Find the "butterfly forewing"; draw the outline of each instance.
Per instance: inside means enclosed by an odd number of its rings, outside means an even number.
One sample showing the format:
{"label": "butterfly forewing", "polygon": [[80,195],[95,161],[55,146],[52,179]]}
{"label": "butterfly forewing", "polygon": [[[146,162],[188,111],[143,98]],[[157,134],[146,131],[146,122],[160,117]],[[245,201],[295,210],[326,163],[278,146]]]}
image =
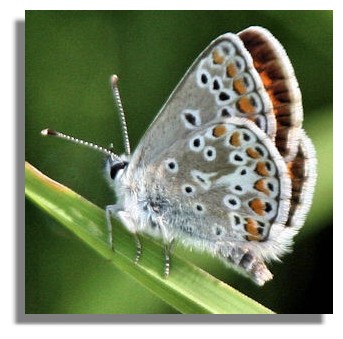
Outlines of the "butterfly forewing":
{"label": "butterfly forewing", "polygon": [[[253,61],[239,38],[235,34],[228,33],[213,41],[197,59],[176,88],[144,136],[131,162],[135,165],[141,161],[149,162],[163,150],[171,146],[177,140],[186,138],[193,130],[203,125],[220,120],[236,117],[246,118],[254,122],[273,139],[276,132],[276,121],[272,109],[271,101],[264,88],[261,80],[253,65]],[[161,141],[160,135],[164,135]]]}

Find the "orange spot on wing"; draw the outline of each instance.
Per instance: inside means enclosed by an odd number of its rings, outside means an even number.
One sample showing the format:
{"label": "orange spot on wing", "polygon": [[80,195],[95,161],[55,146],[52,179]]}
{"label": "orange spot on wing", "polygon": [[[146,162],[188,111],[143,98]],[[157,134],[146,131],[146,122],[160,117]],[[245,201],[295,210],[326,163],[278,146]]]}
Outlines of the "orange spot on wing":
{"label": "orange spot on wing", "polygon": [[260,72],[259,73],[260,77],[263,83],[264,87],[266,87],[266,88],[272,85],[273,81],[269,76],[266,71],[262,71]]}
{"label": "orange spot on wing", "polygon": [[246,93],[247,89],[243,80],[244,79],[237,79],[233,81],[233,87],[236,92],[241,95]]}
{"label": "orange spot on wing", "polygon": [[257,190],[266,194],[267,195],[269,195],[269,191],[266,187],[265,184],[265,180],[263,179],[259,179],[259,180],[255,182],[254,187]]}
{"label": "orange spot on wing", "polygon": [[259,72],[260,72],[260,68],[262,64],[262,63],[257,60],[258,59],[253,59],[254,68]]}
{"label": "orange spot on wing", "polygon": [[[271,90],[267,90],[269,96],[271,100],[273,107],[274,108],[278,108],[278,107],[283,104],[276,98],[275,93]],[[277,114],[277,110],[275,109],[274,110],[275,114]]]}
{"label": "orange spot on wing", "polygon": [[227,130],[228,129],[224,126],[226,125],[217,125],[217,126],[213,128],[212,135],[215,137],[220,137],[226,134]]}
{"label": "orange spot on wing", "polygon": [[266,166],[266,163],[261,161],[257,163],[256,166],[255,170],[259,175],[264,176],[268,176],[269,174],[269,172]]}
{"label": "orange spot on wing", "polygon": [[255,109],[255,108],[252,103],[249,97],[247,96],[245,96],[241,98],[237,101],[238,108],[241,112],[246,113],[254,113]]}
{"label": "orange spot on wing", "polygon": [[232,78],[236,76],[238,72],[237,73],[237,69],[235,65],[236,64],[231,63],[229,64],[228,64],[226,68],[226,72],[227,76]]}
{"label": "orange spot on wing", "polygon": [[287,165],[287,167],[288,173],[291,179],[293,180],[295,177],[294,173],[293,172],[293,162],[289,162]]}
{"label": "orange spot on wing", "polygon": [[214,64],[222,64],[224,61],[224,56],[219,53],[219,52],[215,50],[216,51],[213,51],[212,55]]}
{"label": "orange spot on wing", "polygon": [[247,149],[246,152],[247,153],[249,157],[256,159],[261,157],[260,153],[253,148],[252,149],[251,147]]}
{"label": "orange spot on wing", "polygon": [[265,212],[264,209],[265,209],[265,205],[263,201],[260,199],[257,198],[252,200],[249,203],[250,208],[257,214],[263,216]]}
{"label": "orange spot on wing", "polygon": [[236,131],[237,132],[232,133],[231,137],[230,138],[230,144],[236,147],[240,146],[241,144],[240,137],[240,133]]}
{"label": "orange spot on wing", "polygon": [[251,218],[248,218],[246,219],[247,223],[246,222],[245,227],[246,231],[250,234],[247,237],[247,239],[251,241],[254,240],[260,240],[260,236],[258,231],[257,224],[255,220]]}
{"label": "orange spot on wing", "polygon": [[[274,81],[270,76],[266,70],[260,69],[262,65],[262,63],[255,62],[255,59],[254,61],[254,65],[257,70],[258,70],[259,74],[259,75],[272,103],[273,108],[276,108],[282,104],[276,97],[276,96],[272,88]],[[274,113],[277,114],[277,110],[273,109]]]}

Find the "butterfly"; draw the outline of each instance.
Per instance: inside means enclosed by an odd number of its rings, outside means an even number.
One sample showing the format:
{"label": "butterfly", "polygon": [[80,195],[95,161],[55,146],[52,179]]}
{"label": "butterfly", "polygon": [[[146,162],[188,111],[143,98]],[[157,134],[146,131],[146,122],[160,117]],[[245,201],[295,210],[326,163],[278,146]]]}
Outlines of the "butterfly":
{"label": "butterfly", "polygon": [[[266,29],[259,27],[250,27],[237,34],[226,33],[212,41],[193,63],[145,133],[134,152],[131,153],[125,118],[119,93],[117,76],[112,77],[114,97],[118,107],[124,136],[125,154],[119,156],[108,150],[49,129],[42,131],[43,135],[54,135],[93,147],[107,154],[105,170],[107,178],[117,195],[117,204],[107,206],[106,213],[110,234],[112,233],[111,216],[119,219],[136,240],[137,249],[136,262],[140,259],[142,248],[138,234],[145,234],[162,240],[165,250],[165,262],[164,275],[169,276],[171,251],[175,243],[210,253],[249,277],[260,286],[273,277],[266,264],[272,260],[277,260],[291,250],[294,237],[303,225],[311,204],[316,180],[316,158],[314,146],[302,128],[303,115],[301,93],[290,61],[280,42]],[[109,243],[113,246],[112,234]]]}

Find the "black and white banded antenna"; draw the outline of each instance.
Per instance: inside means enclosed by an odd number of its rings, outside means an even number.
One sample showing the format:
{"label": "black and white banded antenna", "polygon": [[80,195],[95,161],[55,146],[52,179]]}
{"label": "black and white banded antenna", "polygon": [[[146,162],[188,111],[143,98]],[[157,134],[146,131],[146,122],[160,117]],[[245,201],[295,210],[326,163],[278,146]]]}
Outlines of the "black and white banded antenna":
{"label": "black and white banded antenna", "polygon": [[119,156],[108,149],[98,145],[91,142],[85,141],[65,134],[48,128],[41,130],[41,135],[46,136],[51,136],[70,141],[76,144],[85,146],[94,150],[96,150],[106,155],[111,157],[114,160],[119,160],[117,161],[123,163],[123,161]]}
{"label": "black and white banded antenna", "polygon": [[128,135],[128,131],[126,122],[125,115],[119,92],[118,83],[118,76],[114,74],[114,75],[111,76],[111,83],[113,96],[119,113],[119,115],[121,126],[123,136],[125,151],[126,155],[130,155],[131,151],[130,148],[130,144]]}

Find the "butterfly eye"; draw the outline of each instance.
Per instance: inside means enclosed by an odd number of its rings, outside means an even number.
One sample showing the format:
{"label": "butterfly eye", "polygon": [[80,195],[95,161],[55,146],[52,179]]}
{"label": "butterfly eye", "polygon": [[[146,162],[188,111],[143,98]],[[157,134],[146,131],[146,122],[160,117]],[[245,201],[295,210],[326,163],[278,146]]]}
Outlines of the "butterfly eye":
{"label": "butterfly eye", "polygon": [[126,161],[122,162],[119,162],[112,165],[110,171],[110,176],[113,181],[116,177],[119,171],[123,169],[127,166],[128,162],[124,162]]}

